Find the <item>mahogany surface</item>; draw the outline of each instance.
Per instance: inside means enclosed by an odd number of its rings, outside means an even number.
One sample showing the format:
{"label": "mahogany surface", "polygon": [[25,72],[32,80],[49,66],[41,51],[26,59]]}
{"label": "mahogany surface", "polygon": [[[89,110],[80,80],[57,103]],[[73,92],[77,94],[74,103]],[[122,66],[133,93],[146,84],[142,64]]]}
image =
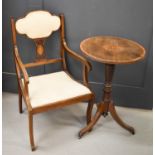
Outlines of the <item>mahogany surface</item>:
{"label": "mahogany surface", "polygon": [[95,36],[97,37],[92,37],[84,40],[81,42],[80,47],[84,54],[89,57],[96,61],[109,64],[123,64],[132,63],[140,60],[144,58],[145,54],[145,49],[139,44],[133,41],[126,39],[117,37],[109,36]]}

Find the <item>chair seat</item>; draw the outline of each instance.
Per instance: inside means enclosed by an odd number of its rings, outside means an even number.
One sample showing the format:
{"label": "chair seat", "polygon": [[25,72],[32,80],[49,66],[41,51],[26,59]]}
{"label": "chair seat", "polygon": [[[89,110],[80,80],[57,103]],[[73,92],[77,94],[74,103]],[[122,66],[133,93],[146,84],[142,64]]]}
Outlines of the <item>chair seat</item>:
{"label": "chair seat", "polygon": [[29,86],[29,91],[30,101],[32,108],[34,108],[42,106],[64,100],[70,99],[75,97],[84,95],[89,94],[91,94],[91,92],[88,88],[72,79],[68,74],[63,71],[59,71],[61,72],[57,72],[43,75],[35,76],[33,76],[29,78],[29,83],[28,88]]}

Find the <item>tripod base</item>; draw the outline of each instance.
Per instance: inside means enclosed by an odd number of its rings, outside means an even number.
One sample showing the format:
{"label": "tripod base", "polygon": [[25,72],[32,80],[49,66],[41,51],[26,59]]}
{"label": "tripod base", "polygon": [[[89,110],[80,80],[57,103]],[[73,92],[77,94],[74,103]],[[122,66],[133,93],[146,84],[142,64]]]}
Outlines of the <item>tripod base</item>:
{"label": "tripod base", "polygon": [[84,128],[79,132],[79,137],[80,139],[83,135],[92,130],[93,127],[101,116],[104,115],[102,116],[106,117],[109,111],[111,115],[116,122],[122,127],[127,130],[132,134],[133,134],[134,136],[135,132],[134,128],[128,125],[124,122],[121,119],[118,115],[115,108],[114,104],[112,103],[109,104],[108,112],[106,112],[106,109],[107,105],[103,103],[101,103],[98,107],[97,111],[95,115],[92,119],[90,123]]}
{"label": "tripod base", "polygon": [[[113,118],[119,125],[133,134],[135,134],[135,132],[134,128],[128,125],[122,121],[120,117],[119,117],[117,113],[114,105],[112,99],[112,82],[113,74],[115,69],[115,65],[113,64],[105,64],[105,82],[104,89],[103,100],[97,107],[97,111],[95,115],[87,125],[86,127],[82,129],[79,133],[79,137],[81,137],[86,133],[89,131],[91,131],[93,127],[101,116],[103,115],[105,118],[107,115],[109,111],[110,113]],[[91,112],[90,111],[89,116],[91,116]]]}

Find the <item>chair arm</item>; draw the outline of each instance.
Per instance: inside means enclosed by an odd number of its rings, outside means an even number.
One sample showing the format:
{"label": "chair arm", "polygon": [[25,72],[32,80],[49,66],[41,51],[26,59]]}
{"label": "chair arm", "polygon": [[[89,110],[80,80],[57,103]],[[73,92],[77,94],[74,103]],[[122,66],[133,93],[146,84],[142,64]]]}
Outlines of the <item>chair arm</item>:
{"label": "chair arm", "polygon": [[30,83],[29,82],[29,77],[25,67],[20,58],[19,54],[18,53],[18,49],[16,45],[14,47],[15,59],[17,63],[17,64],[19,67],[23,75],[25,85],[26,84]]}
{"label": "chair arm", "polygon": [[88,86],[88,72],[91,71],[92,68],[90,63],[83,57],[78,54],[70,49],[67,45],[66,41],[64,39],[63,41],[63,46],[66,52],[75,59],[79,61],[84,65],[83,68],[83,81],[84,85]]}
{"label": "chair arm", "polygon": [[86,66],[88,70],[88,73],[92,68],[92,67],[90,63],[91,62],[89,62],[83,57],[78,54],[70,49],[67,44],[66,41],[63,41],[63,45],[64,49],[68,52],[68,54],[77,60],[78,60]]}

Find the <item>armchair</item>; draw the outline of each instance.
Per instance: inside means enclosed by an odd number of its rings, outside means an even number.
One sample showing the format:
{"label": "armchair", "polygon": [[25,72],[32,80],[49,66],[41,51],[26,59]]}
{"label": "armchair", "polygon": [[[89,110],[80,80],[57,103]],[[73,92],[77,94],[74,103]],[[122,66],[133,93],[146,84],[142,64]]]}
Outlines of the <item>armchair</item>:
{"label": "armchair", "polygon": [[[88,105],[86,114],[87,116],[87,123],[89,123],[91,119],[91,114],[93,106],[94,95],[91,91],[88,86],[88,73],[91,69],[91,65],[87,60],[70,49],[67,44],[65,40],[64,17],[62,14],[58,16],[52,14],[46,11],[39,10],[37,11],[33,11],[27,14],[26,16],[15,21],[14,18],[11,18],[11,22],[14,58],[17,77],[18,85],[19,107],[19,112],[22,113],[22,97],[24,100],[28,111],[29,129],[29,134],[31,147],[32,151],[37,147],[35,147],[33,131],[33,115],[38,113],[73,104],[75,104],[81,101],[88,101]],[[36,60],[33,62],[24,64],[21,59],[19,53],[17,44],[16,33],[20,34],[25,35],[35,43],[36,47]],[[44,41],[55,31],[60,31],[60,44],[61,48],[60,53],[60,58],[51,59],[47,58],[44,48]],[[66,53],[67,54],[76,60],[81,62],[83,65],[83,84],[75,80],[69,72],[67,68],[67,62],[65,58]],[[54,63],[61,63],[61,71],[48,74],[33,76],[29,77],[27,70],[28,68],[35,67],[43,65],[51,64]]]}

